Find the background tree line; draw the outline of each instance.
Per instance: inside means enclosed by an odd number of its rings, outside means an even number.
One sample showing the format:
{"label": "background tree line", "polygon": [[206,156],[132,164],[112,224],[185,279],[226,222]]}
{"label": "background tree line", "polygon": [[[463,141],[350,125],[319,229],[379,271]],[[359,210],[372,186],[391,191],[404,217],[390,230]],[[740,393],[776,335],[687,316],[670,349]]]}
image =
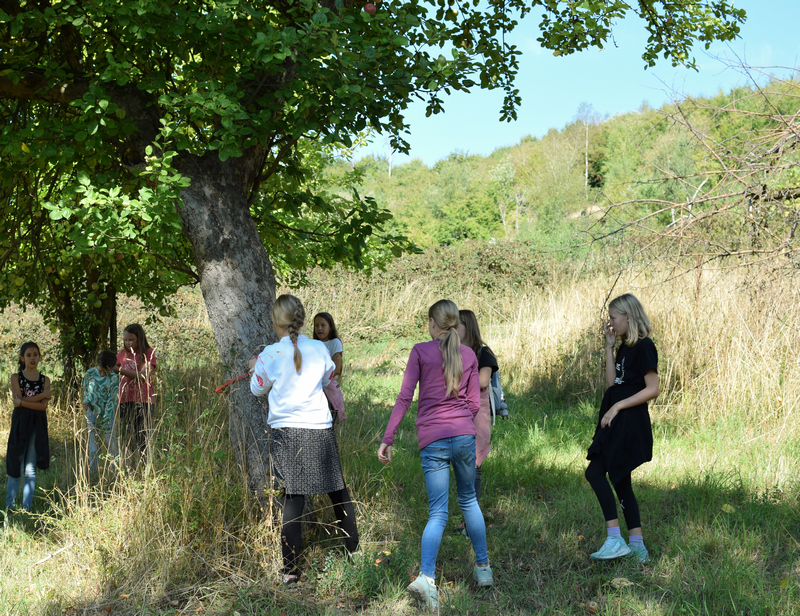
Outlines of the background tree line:
{"label": "background tree line", "polygon": [[[526,135],[514,146],[497,149],[487,157],[457,152],[429,167],[417,159],[389,170],[386,157],[367,156],[354,163],[363,173],[361,190],[393,213],[393,228],[423,247],[447,245],[471,239],[512,239],[526,241],[544,250],[564,248],[598,240],[633,239],[656,250],[655,254],[707,259],[774,260],[774,266],[796,265],[794,235],[798,220],[797,196],[798,178],[797,152],[800,81],[773,77],[765,84],[754,83],[706,98],[688,98],[654,109],[645,104],[636,111],[603,119],[584,103],[572,123],[538,138]],[[326,170],[334,182],[349,166],[341,159]]]}

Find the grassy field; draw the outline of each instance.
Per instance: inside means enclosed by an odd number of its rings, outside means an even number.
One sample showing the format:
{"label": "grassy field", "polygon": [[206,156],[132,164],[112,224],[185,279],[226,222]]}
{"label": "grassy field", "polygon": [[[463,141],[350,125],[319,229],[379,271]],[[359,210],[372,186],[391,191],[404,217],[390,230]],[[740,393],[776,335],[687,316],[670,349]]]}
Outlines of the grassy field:
{"label": "grassy field", "polygon": [[[354,563],[344,558],[325,499],[317,496],[308,522],[303,581],[295,591],[285,592],[278,584],[279,553],[272,511],[262,511],[245,492],[228,444],[225,401],[213,392],[220,373],[199,297],[190,293],[179,297],[179,317],[147,328],[160,356],[158,426],[153,464],[138,474],[116,476],[108,470],[98,481],[86,477],[83,427],[77,401],[58,397],[50,407],[53,470],[40,475],[33,515],[6,519],[2,533],[0,607],[1,614],[416,614],[404,590],[419,568],[419,541],[428,512],[411,409],[398,434],[392,463],[384,468],[375,456],[412,344],[425,339],[426,307],[444,295],[477,312],[486,338],[499,358],[512,418],[495,426],[491,454],[484,464],[482,501],[496,586],[480,590],[471,584],[472,555],[468,540],[452,531],[461,519],[452,493],[450,520],[438,558],[441,612],[451,614],[586,614],[588,601],[596,601],[604,615],[788,615],[800,613],[800,436],[797,419],[800,400],[800,291],[794,281],[768,278],[750,270],[708,271],[675,278],[665,271],[577,274],[553,268],[546,277],[501,294],[423,276],[410,281],[390,275],[365,283],[356,276],[319,276],[312,288],[297,292],[311,313],[324,309],[335,314],[345,346],[344,392],[349,418],[340,428],[340,447],[347,481],[355,499],[365,555]],[[651,407],[655,437],[654,460],[633,473],[652,563],[641,567],[628,560],[597,564],[587,558],[605,539],[602,512],[582,474],[603,385],[601,324],[605,297],[631,290],[642,300],[655,325],[663,392]],[[26,338],[45,340],[49,333],[29,312],[0,327],[7,379],[19,343]],[[143,320],[139,307],[122,306],[124,321]],[[9,412],[0,433],[5,440]]]}

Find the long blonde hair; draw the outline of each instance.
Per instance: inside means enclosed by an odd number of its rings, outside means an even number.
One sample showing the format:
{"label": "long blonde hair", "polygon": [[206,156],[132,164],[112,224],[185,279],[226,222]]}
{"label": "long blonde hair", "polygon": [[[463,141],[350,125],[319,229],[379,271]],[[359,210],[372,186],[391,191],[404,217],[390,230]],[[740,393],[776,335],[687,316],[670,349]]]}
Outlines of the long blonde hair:
{"label": "long blonde hair", "polygon": [[463,373],[463,363],[460,349],[461,343],[460,337],[456,329],[459,323],[459,312],[456,304],[450,300],[442,300],[438,301],[429,308],[429,317],[439,329],[447,332],[439,344],[443,358],[443,366],[446,389],[446,396],[458,396],[460,384]]}
{"label": "long blonde hair", "polygon": [[283,294],[276,299],[273,306],[272,315],[274,324],[279,327],[288,331],[288,334],[294,346],[294,353],[293,357],[296,371],[299,375],[302,365],[302,355],[297,345],[298,336],[305,322],[306,314],[302,302],[295,296],[288,294]]}
{"label": "long blonde hair", "polygon": [[651,323],[641,303],[633,294],[626,293],[613,299],[609,304],[609,310],[613,310],[618,313],[628,318],[628,329],[624,339],[625,345],[632,347],[641,339],[649,336],[652,331]]}

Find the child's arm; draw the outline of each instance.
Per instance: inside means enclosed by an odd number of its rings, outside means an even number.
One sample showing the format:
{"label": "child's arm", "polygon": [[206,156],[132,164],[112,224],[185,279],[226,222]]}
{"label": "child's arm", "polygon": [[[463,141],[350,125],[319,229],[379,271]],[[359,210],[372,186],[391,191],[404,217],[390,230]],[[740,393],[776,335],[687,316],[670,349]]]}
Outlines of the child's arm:
{"label": "child's arm", "polygon": [[614,349],[616,342],[616,334],[613,329],[610,320],[605,323],[604,330],[606,341],[606,373],[607,387],[614,385],[616,378],[616,370],[614,353]]}
{"label": "child's arm", "polygon": [[489,386],[491,382],[492,372],[492,366],[486,366],[481,368],[479,372],[479,382],[481,391],[486,390]]}
{"label": "child's arm", "polygon": [[132,380],[150,380],[156,371],[156,367],[152,353],[148,356],[148,352],[145,352],[144,357],[143,367],[132,370],[124,369],[120,366],[115,366],[119,375],[125,376]]}
{"label": "child's arm", "polygon": [[645,388],[633,395],[616,403],[606,412],[601,420],[601,427],[606,427],[610,425],[613,420],[621,410],[637,406],[655,398],[659,392],[659,378],[658,373],[654,370],[650,370],[645,375]]}
{"label": "child's arm", "polygon": [[96,382],[91,379],[90,372],[87,372],[83,380],[82,409],[87,410],[96,403]]}
{"label": "child's arm", "polygon": [[16,373],[11,378],[11,387],[13,402],[15,407],[20,407],[40,411],[46,411],[48,401],[51,396],[50,387],[50,379],[45,377],[44,391],[40,394],[29,398],[23,397],[19,386],[19,382]]}
{"label": "child's arm", "polygon": [[342,352],[337,352],[331,357],[336,367],[331,377],[337,377],[341,375],[343,362],[342,359]]}

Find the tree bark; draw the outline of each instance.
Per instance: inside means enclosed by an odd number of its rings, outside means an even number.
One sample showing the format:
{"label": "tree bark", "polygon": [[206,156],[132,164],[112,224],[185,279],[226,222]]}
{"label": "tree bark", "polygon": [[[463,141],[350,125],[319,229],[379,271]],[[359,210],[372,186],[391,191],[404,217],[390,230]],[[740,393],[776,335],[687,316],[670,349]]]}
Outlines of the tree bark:
{"label": "tree bark", "polygon": [[[191,185],[181,193],[183,205],[180,211],[184,230],[192,244],[194,259],[210,321],[227,380],[247,373],[249,359],[258,353],[264,345],[275,341],[271,313],[275,297],[276,283],[271,263],[250,214],[248,203],[248,191],[260,169],[264,154],[261,148],[252,148],[241,157],[221,162],[217,152],[210,152],[200,157],[183,156],[176,165],[181,174],[191,179]],[[227,390],[231,438],[237,460],[247,479],[248,487],[260,496],[268,483],[268,433],[266,400],[256,398],[250,393],[248,377],[231,383]]]}

